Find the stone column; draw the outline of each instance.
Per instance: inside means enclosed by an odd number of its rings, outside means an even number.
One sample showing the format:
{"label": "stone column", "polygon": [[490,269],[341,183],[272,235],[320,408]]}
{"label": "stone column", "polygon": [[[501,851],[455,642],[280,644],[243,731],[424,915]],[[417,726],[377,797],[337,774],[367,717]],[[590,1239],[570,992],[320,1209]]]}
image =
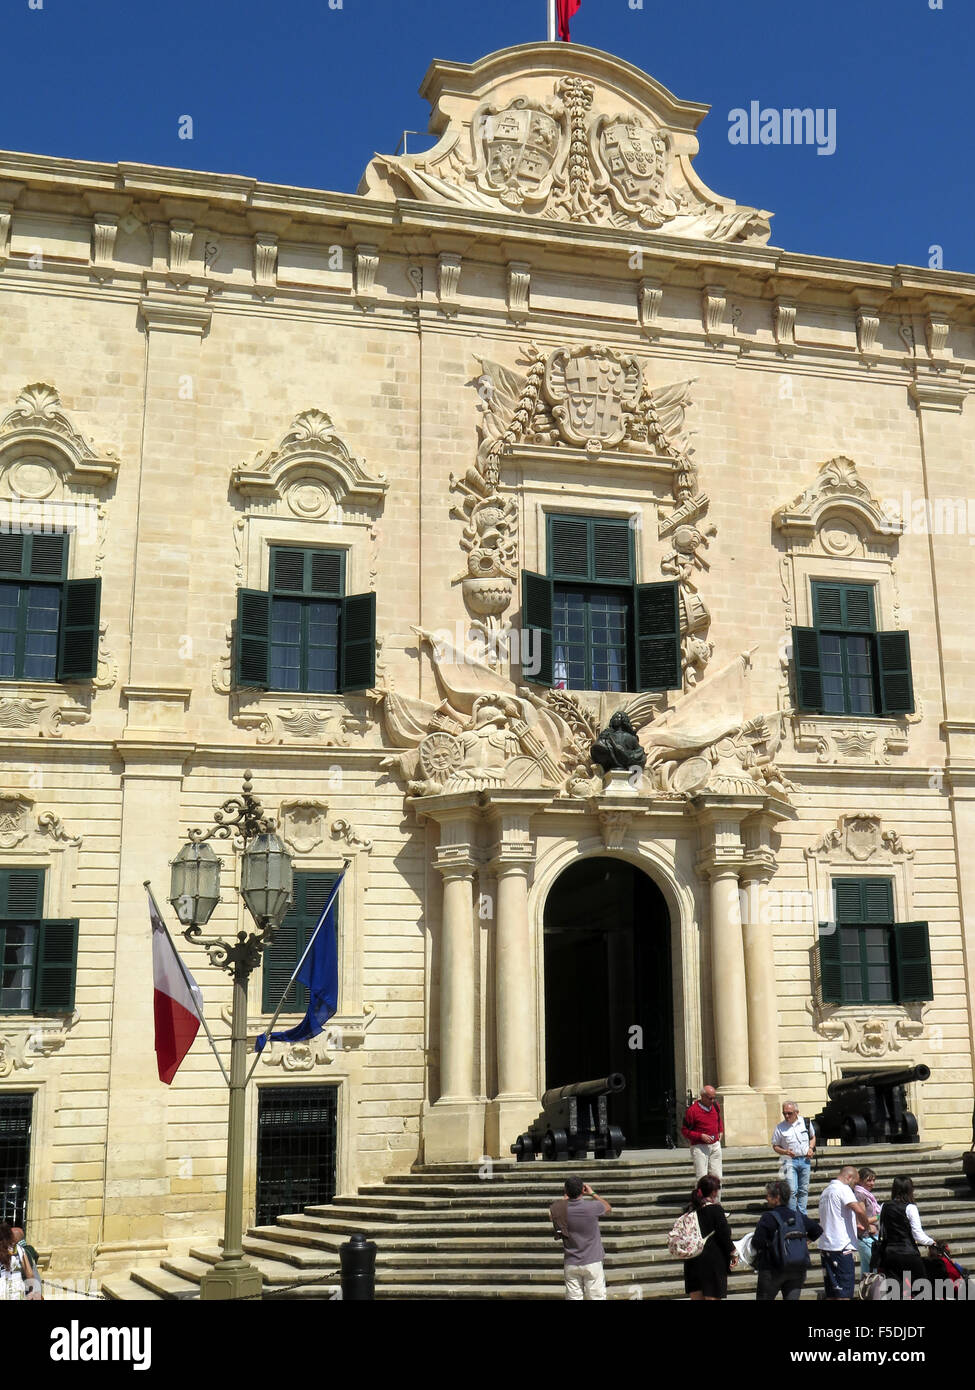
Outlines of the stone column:
{"label": "stone column", "polygon": [[440,969],[440,1028],[441,1102],[469,1101],[473,1096],[474,1052],[474,1014],[473,883],[474,865],[449,863],[437,865],[444,879]]}
{"label": "stone column", "polygon": [[443,889],[439,961],[440,971],[438,1001],[440,1063],[440,1096],[434,1103],[425,1105],[422,1120],[423,1159],[427,1163],[478,1161],[484,1154],[484,1097],[475,1095],[475,1056],[480,1001],[475,979],[475,916],[473,891],[477,852],[473,845],[476,811],[467,796],[430,798],[423,810],[439,821],[442,839],[434,861],[443,878]]}
{"label": "stone column", "polygon": [[717,1082],[720,1089],[748,1087],[749,1082],[748,1020],[744,950],[740,912],[738,870],[732,866],[715,866],[711,871],[711,960]]}
{"label": "stone column", "polygon": [[711,937],[711,992],[713,1005],[716,1084],[722,1100],[727,1144],[734,1146],[767,1143],[765,1098],[755,1093],[750,1085],[749,1016],[744,935],[742,927],[739,875],[746,855],[739,828],[745,816],[761,807],[762,799],[706,794],[693,799],[706,844],[699,861],[699,868],[710,877]]}
{"label": "stone column", "polygon": [[496,975],[496,1004],[495,1013],[498,1074],[498,1095],[487,1105],[487,1152],[494,1157],[510,1157],[510,1145],[538,1116],[540,1109],[537,1069],[537,1018],[535,978],[531,948],[528,906],[528,876],[532,859],[528,853],[512,854],[509,847],[501,844],[499,857],[491,864],[497,875],[495,947]]}

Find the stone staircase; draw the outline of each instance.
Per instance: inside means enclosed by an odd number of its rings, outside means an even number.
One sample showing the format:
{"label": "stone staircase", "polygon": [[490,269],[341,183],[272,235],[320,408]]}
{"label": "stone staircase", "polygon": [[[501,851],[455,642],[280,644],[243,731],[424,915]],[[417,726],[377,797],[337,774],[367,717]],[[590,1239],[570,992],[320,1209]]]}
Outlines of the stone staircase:
{"label": "stone staircase", "polygon": [[[264,1277],[264,1298],[328,1299],[338,1290],[339,1246],[360,1230],[377,1243],[377,1299],[562,1299],[561,1247],[553,1238],[547,1210],[569,1173],[582,1174],[613,1206],[602,1225],[609,1296],[622,1299],[683,1299],[682,1264],[668,1255],[667,1234],[693,1187],[692,1165],[687,1150],[642,1153],[615,1162],[578,1164],[497,1162],[489,1179],[473,1164],[422,1168],[298,1214],[281,1216],[273,1226],[249,1228],[243,1249]],[[975,1274],[975,1193],[962,1176],[960,1154],[929,1145],[827,1149],[811,1182],[810,1211],[814,1216],[820,1190],[843,1162],[872,1166],[880,1175],[876,1191],[882,1201],[897,1173],[912,1176],[925,1231],[950,1243],[961,1263]],[[109,1300],[198,1299],[201,1276],[220,1256],[219,1246],[202,1244],[155,1267],[107,1278],[101,1287]],[[725,1153],[722,1198],[735,1238],[753,1229],[764,1206],[764,1184],[778,1172],[775,1160],[766,1149],[738,1149]],[[754,1298],[755,1274],[749,1271],[730,1276],[729,1297]],[[804,1297],[815,1298],[822,1282],[815,1256]]]}

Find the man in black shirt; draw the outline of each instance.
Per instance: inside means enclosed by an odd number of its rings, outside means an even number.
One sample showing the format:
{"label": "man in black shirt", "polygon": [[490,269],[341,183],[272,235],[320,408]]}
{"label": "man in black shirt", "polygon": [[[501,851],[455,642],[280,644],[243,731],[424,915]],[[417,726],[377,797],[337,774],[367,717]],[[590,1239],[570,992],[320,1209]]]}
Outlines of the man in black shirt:
{"label": "man in black shirt", "polygon": [[766,1184],[768,1209],[761,1217],[752,1239],[758,1278],[756,1297],[757,1301],[773,1301],[780,1291],[784,1301],[799,1301],[807,1270],[811,1263],[807,1247],[807,1239],[816,1239],[823,1233],[820,1224],[803,1213],[789,1208],[791,1189],[786,1181],[779,1179]]}

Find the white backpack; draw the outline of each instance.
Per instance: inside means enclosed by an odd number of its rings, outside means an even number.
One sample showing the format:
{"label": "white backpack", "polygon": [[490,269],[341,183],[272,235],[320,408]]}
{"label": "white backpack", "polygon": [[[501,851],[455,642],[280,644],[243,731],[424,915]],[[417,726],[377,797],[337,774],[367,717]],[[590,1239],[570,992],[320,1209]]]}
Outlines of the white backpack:
{"label": "white backpack", "polygon": [[684,1260],[695,1258],[703,1252],[708,1237],[702,1235],[697,1211],[693,1209],[677,1219],[668,1236],[668,1249],[670,1254]]}

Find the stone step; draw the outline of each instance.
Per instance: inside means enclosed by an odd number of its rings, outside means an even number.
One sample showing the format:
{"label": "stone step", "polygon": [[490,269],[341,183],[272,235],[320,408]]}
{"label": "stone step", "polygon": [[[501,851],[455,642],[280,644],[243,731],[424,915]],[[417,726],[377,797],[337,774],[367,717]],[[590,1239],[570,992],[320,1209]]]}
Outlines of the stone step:
{"label": "stone step", "polygon": [[[562,1299],[561,1252],[553,1238],[547,1208],[567,1174],[583,1173],[611,1202],[614,1210],[602,1223],[610,1298],[683,1299],[683,1268],[667,1251],[666,1236],[694,1184],[688,1156],[685,1150],[657,1161],[598,1167],[574,1164],[496,1165],[488,1181],[473,1164],[415,1171],[337,1198],[248,1231],[243,1248],[263,1277],[263,1297],[319,1301],[336,1297],[340,1246],[358,1230],[378,1244],[377,1293],[378,1299]],[[834,1150],[825,1155],[813,1180],[810,1203],[813,1214],[821,1190],[841,1161],[870,1165],[883,1175],[882,1190],[897,1172],[912,1174],[925,1226],[936,1237],[949,1240],[963,1264],[975,1264],[975,1193],[962,1177],[960,1156],[929,1146],[880,1146],[867,1150]],[[104,1283],[106,1297],[114,1299],[178,1299],[198,1297],[201,1276],[220,1256],[219,1245],[206,1243],[151,1270],[136,1270],[128,1281],[116,1276]],[[736,1235],[752,1229],[765,1207],[761,1190],[777,1168],[765,1148],[725,1155],[724,1204]],[[751,1272],[731,1277],[729,1296],[735,1300],[754,1299],[755,1279]],[[803,1297],[814,1300],[823,1283],[816,1259]]]}
{"label": "stone step", "polygon": [[148,1287],[140,1284],[135,1281],[132,1274],[110,1275],[110,1276],[101,1280],[100,1287],[103,1298],[112,1301],[159,1301],[160,1295]]}

